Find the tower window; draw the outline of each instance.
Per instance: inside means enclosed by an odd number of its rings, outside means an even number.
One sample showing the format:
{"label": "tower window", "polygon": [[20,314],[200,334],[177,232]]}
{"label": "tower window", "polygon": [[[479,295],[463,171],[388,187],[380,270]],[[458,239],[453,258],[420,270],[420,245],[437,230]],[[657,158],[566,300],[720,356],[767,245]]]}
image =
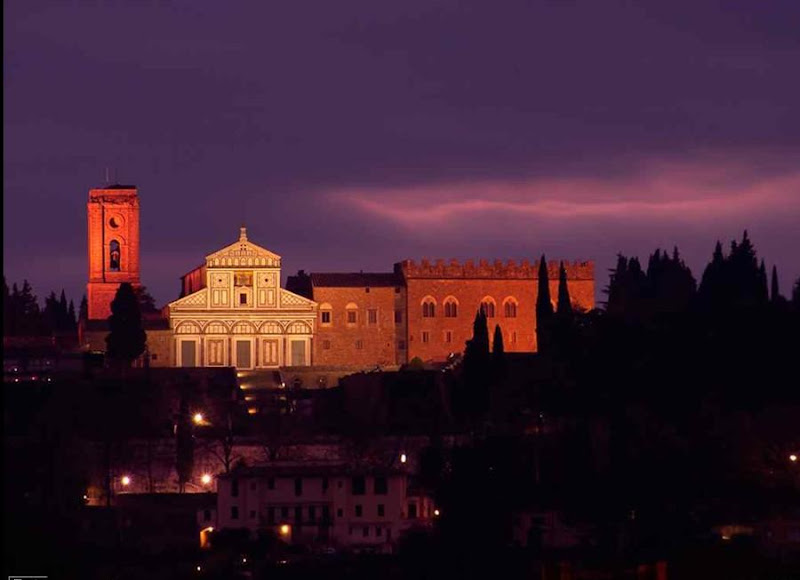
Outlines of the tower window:
{"label": "tower window", "polygon": [[121,265],[120,243],[116,240],[111,240],[109,247],[109,267],[110,271],[120,271]]}

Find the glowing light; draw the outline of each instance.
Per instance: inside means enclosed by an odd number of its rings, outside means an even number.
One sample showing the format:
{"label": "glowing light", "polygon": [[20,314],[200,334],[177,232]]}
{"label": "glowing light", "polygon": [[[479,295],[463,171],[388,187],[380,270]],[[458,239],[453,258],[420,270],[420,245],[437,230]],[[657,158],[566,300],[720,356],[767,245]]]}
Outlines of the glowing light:
{"label": "glowing light", "polygon": [[245,557],[242,558],[242,563],[245,564],[247,563],[247,558]]}
{"label": "glowing light", "polygon": [[405,453],[403,453],[400,455],[400,459],[401,463],[406,463],[407,461],[407,457]]}
{"label": "glowing light", "polygon": [[435,509],[433,513],[434,515],[434,516],[438,517],[440,515],[440,511],[439,509]]}
{"label": "glowing light", "polygon": [[284,524],[280,526],[280,533],[285,536],[289,534],[290,530],[290,526],[286,524]]}
{"label": "glowing light", "polygon": [[202,483],[206,485],[210,484],[212,480],[212,476],[207,473],[202,475],[201,479]]}
{"label": "glowing light", "polygon": [[250,407],[249,409],[248,407],[248,414],[253,415],[258,413],[258,409],[254,407]]}
{"label": "glowing light", "polygon": [[204,417],[202,413],[198,412],[193,416],[193,420],[195,424],[202,424],[204,420]]}
{"label": "glowing light", "polygon": [[129,486],[131,482],[131,478],[130,477],[126,475],[121,478],[121,482],[123,486]]}
{"label": "glowing light", "polygon": [[89,498],[87,497],[89,496],[84,494],[83,497],[84,500],[88,500]]}
{"label": "glowing light", "polygon": [[795,454],[791,454],[789,457],[790,461],[795,462],[797,461],[797,455]]}
{"label": "glowing light", "polygon": [[199,564],[197,567],[196,565],[196,569],[199,573],[201,571],[201,567]]}

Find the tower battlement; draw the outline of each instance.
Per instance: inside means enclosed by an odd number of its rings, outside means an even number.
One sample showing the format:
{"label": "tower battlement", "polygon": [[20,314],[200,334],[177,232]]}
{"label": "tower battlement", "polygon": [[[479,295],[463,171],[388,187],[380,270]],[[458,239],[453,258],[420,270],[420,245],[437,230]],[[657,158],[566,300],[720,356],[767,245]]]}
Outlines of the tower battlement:
{"label": "tower battlement", "polygon": [[[463,262],[455,259],[446,260],[440,259],[431,260],[423,258],[419,263],[413,260],[406,260],[399,262],[395,265],[395,270],[401,272],[406,279],[413,278],[441,278],[464,279],[474,278],[497,279],[538,279],[539,260],[532,261],[525,259],[520,261],[510,260],[504,261],[495,259],[491,264],[488,260],[482,259],[476,264],[474,260],[467,260]],[[594,280],[594,261],[565,261],[564,266],[568,280]],[[560,262],[556,260],[548,260],[547,265],[549,279],[554,280],[558,279]]]}

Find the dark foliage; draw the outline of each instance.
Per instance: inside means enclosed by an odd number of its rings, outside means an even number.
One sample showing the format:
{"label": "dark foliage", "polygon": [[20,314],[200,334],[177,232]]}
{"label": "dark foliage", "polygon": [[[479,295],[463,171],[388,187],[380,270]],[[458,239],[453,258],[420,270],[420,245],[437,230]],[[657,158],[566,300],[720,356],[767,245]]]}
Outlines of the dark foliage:
{"label": "dark foliage", "polygon": [[124,365],[128,366],[145,351],[146,343],[146,334],[142,325],[142,318],[138,301],[131,284],[122,282],[111,304],[111,314],[109,318],[110,334],[106,337],[107,351],[108,358]]}

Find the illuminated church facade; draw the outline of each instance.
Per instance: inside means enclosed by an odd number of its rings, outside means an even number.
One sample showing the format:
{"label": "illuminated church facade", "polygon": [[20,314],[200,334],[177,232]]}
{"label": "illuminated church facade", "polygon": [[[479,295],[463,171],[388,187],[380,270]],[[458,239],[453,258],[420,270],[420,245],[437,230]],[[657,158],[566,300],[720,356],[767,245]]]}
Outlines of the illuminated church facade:
{"label": "illuminated church facade", "polygon": [[[281,256],[250,241],[243,226],[237,241],[206,256],[203,264],[181,277],[181,296],[156,314],[144,318],[148,349],[143,360],[153,366],[204,367],[235,367],[240,370],[323,368],[354,369],[395,368],[417,357],[424,361],[444,361],[450,354],[461,352],[471,335],[475,312],[482,307],[487,314],[490,334],[500,325],[506,352],[532,352],[537,349],[535,312],[539,265],[537,261],[404,261],[396,263],[391,271],[374,273],[299,273],[288,278],[286,287],[281,287]],[[88,226],[89,277],[87,286],[88,320],[81,321],[81,342],[87,350],[105,351],[111,300],[122,281],[140,287],[138,191],[132,186],[113,186],[89,191]],[[594,266],[592,262],[563,263],[573,306],[584,311],[594,307]],[[550,261],[547,266],[551,297],[556,297],[560,264]]]}

